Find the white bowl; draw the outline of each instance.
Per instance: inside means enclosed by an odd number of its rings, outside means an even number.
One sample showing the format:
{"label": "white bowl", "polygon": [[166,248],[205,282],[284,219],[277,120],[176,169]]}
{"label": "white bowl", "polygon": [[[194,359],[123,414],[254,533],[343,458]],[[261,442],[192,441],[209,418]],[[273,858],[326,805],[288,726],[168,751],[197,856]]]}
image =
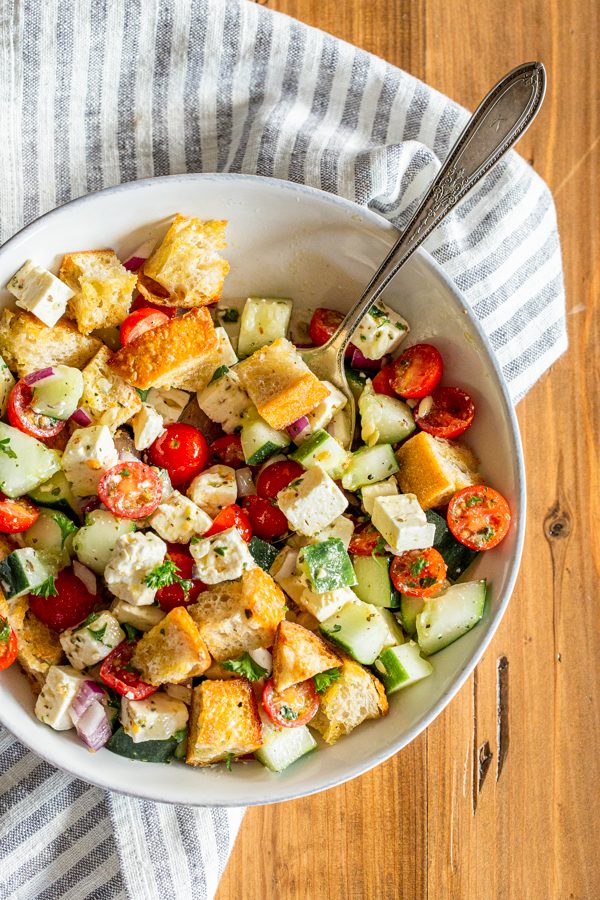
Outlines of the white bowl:
{"label": "white bowl", "polygon": [[[500,370],[482,330],[455,286],[428,254],[420,250],[402,270],[386,291],[384,300],[404,314],[413,328],[407,343],[430,339],[441,351],[445,365],[445,383],[462,386],[473,396],[478,413],[467,437],[481,460],[483,477],[507,497],[514,515],[510,533],[497,549],[478,558],[471,572],[473,578],[487,577],[491,587],[483,620],[476,628],[433,658],[434,674],[421,683],[392,697],[387,718],[366,723],[331,747],[323,747],[278,776],[256,763],[200,769],[181,764],[163,765],[131,761],[104,750],[94,754],[87,751],[72,732],[55,732],[34,718],[34,701],[27,679],[16,665],[0,676],[0,722],[18,738],[47,761],[97,786],[157,801],[197,805],[238,805],[272,803],[307,795],[347,781],[377,765],[409,743],[441,712],[471,673],[489,643],[508,604],[520,560],[525,522],[525,482],[518,426]],[[296,309],[332,306],[344,311],[359,294],[397,236],[394,228],[380,217],[352,203],[314,189],[265,178],[237,175],[191,175],[152,179],[126,184],[80,198],[43,216],[16,235],[0,249],[0,285],[4,285],[28,257],[55,271],[64,252],[111,246],[124,259],[146,238],[164,230],[166,220],[178,211],[203,218],[229,219],[227,256],[232,264],[224,298],[253,296],[292,296]],[[6,290],[0,296],[2,306],[12,302]]]}

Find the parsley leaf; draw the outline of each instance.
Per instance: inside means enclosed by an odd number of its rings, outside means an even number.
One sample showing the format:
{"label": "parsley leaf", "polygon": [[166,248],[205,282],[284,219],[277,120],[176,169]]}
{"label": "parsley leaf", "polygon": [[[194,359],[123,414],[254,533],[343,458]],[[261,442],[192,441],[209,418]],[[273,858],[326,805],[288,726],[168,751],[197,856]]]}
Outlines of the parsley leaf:
{"label": "parsley leaf", "polygon": [[254,661],[247,651],[242,656],[236,659],[231,659],[227,660],[222,663],[224,669],[233,672],[247,678],[250,682],[259,680],[267,674],[267,670]]}
{"label": "parsley leaf", "polygon": [[299,713],[295,711],[290,707],[284,704],[279,708],[279,712],[282,717],[288,721],[294,721],[299,717]]}
{"label": "parsley leaf", "polygon": [[77,526],[65,515],[57,512],[51,516],[59,528],[61,533],[61,547],[64,547],[67,538],[78,530]]}
{"label": "parsley leaf", "polygon": [[142,389],[136,388],[136,390],[139,395],[142,402],[145,402],[150,389]]}
{"label": "parsley leaf", "polygon": [[107,627],[107,623],[106,623],[97,630],[88,627],[87,630],[92,637],[98,641],[102,641],[105,635]]}
{"label": "parsley leaf", "polygon": [[340,668],[333,668],[317,674],[313,678],[316,691],[320,694],[324,692],[329,686],[340,678]]}
{"label": "parsley leaf", "polygon": [[218,556],[223,557],[224,557],[226,552],[226,548],[222,547],[215,547],[214,551]]}
{"label": "parsley leaf", "polygon": [[173,733],[172,738],[178,743],[186,739],[187,735],[187,729],[185,727]]}
{"label": "parsley leaf", "polygon": [[209,382],[210,385],[217,380],[229,371],[229,367],[225,365],[221,365],[215,370]]}
{"label": "parsley leaf", "polygon": [[410,574],[416,577],[420,575],[427,566],[427,561],[425,557],[419,556],[415,561],[410,567]]}
{"label": "parsley leaf", "polygon": [[11,633],[11,627],[7,619],[0,618],[0,643],[6,643],[9,641]]}
{"label": "parsley leaf", "polygon": [[484,503],[483,497],[476,495],[472,495],[467,498],[465,502],[465,507],[470,508],[476,505]]}
{"label": "parsley leaf", "polygon": [[435,577],[429,576],[425,576],[419,579],[419,584],[421,588],[426,589],[436,584],[437,580]]}
{"label": "parsley leaf", "polygon": [[9,437],[4,439],[0,440],[0,452],[4,454],[10,458],[16,459],[17,455],[11,447]]}
{"label": "parsley leaf", "polygon": [[55,580],[54,576],[50,576],[46,580],[29,592],[35,596],[40,596],[46,598],[50,596],[58,596],[58,591],[55,585]]}
{"label": "parsley leaf", "polygon": [[126,467],[125,467],[118,474],[122,477],[129,477],[132,475],[131,474],[130,470]]}
{"label": "parsley leaf", "polygon": [[369,314],[374,318],[379,319],[383,318],[386,319],[388,318],[386,312],[373,304],[369,310]]}
{"label": "parsley leaf", "polygon": [[227,322],[234,323],[239,320],[239,311],[235,308],[227,308],[222,311],[221,316],[222,321]]}
{"label": "parsley leaf", "polygon": [[227,753],[226,762],[226,769],[231,772],[232,765],[232,761],[234,757],[233,753],[229,752]]}
{"label": "parsley leaf", "polygon": [[144,579],[144,583],[149,587],[157,590],[172,584],[179,584],[182,588],[185,596],[187,597],[192,586],[191,580],[182,579],[178,574],[178,568],[174,562],[167,557],[162,563],[154,568]]}
{"label": "parsley leaf", "polygon": [[480,535],[484,541],[488,541],[492,539],[496,534],[496,529],[491,526],[487,526],[487,527],[476,533]]}
{"label": "parsley leaf", "polygon": [[341,631],[342,626],[339,624],[334,624],[331,629],[332,633],[336,633],[340,631]]}
{"label": "parsley leaf", "polygon": [[126,636],[126,640],[130,642],[136,640],[140,632],[135,627],[130,624],[125,622],[126,623],[120,623],[121,627],[125,632]]}

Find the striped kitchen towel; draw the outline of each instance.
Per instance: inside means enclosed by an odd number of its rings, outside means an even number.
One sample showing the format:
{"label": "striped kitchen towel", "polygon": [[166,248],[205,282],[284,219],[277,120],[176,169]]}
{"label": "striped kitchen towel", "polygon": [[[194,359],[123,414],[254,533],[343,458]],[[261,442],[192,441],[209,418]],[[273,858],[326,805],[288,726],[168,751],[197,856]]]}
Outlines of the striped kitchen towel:
{"label": "striped kitchen towel", "polygon": [[[77,196],[128,180],[187,171],[243,171],[303,182],[367,204],[402,229],[468,115],[462,108],[407,74],[343,42],[242,0],[0,0],[0,242],[42,213]],[[0,899],[129,898],[136,900],[197,900],[214,895],[243,811],[170,807],[109,794],[53,769],[3,731],[0,735]],[[429,240],[427,247],[460,288],[481,319],[501,363],[516,402],[567,347],[560,251],[553,202],[546,185],[522,159],[511,153]]]}

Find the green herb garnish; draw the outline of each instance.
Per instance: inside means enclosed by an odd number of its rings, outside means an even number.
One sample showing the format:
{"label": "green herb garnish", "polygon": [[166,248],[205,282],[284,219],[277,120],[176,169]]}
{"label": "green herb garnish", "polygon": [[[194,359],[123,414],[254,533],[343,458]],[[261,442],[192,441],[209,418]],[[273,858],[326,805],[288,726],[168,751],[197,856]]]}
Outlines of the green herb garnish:
{"label": "green herb garnish", "polygon": [[0,440],[0,452],[10,458],[16,459],[17,455],[11,447],[9,437],[4,439]]}
{"label": "green herb garnish", "polygon": [[476,505],[482,504],[484,502],[483,498],[477,495],[472,495],[467,498],[465,502],[465,507],[470,508]]}
{"label": "green herb garnish", "polygon": [[141,632],[129,623],[120,623],[121,627],[124,631],[126,635],[126,640],[130,642],[136,640]]}
{"label": "green herb garnish", "polygon": [[279,708],[279,712],[282,717],[288,721],[292,721],[296,720],[300,715],[290,707],[284,704]]}
{"label": "green herb garnish", "polygon": [[149,587],[157,590],[175,583],[182,587],[185,597],[187,597],[192,586],[192,581],[181,578],[178,574],[178,569],[175,563],[167,557],[163,562],[152,570],[144,579],[144,583]]}
{"label": "green herb garnish", "polygon": [[226,763],[225,761],[226,769],[231,772],[232,768],[232,761],[234,757],[233,753],[229,752],[228,751],[226,758]]}
{"label": "green herb garnish", "polygon": [[97,630],[88,627],[87,630],[92,637],[98,641],[102,641],[105,635],[107,627],[107,623],[106,623]]}
{"label": "green herb garnish", "polygon": [[333,668],[317,674],[313,678],[316,691],[320,694],[324,692],[329,686],[340,678],[340,668]]}
{"label": "green herb garnish", "polygon": [[29,592],[34,595],[46,598],[50,596],[54,596],[58,595],[58,590],[56,589],[54,576],[50,576],[46,580]]}
{"label": "green herb garnish", "polygon": [[427,566],[427,561],[425,557],[419,556],[415,561],[410,567],[410,572],[414,577],[418,577],[423,571]]}
{"label": "green herb garnish", "polygon": [[0,643],[6,643],[9,641],[11,633],[11,627],[7,619],[0,618]]}
{"label": "green herb garnish", "polygon": [[259,680],[267,675],[267,670],[254,661],[247,651],[242,656],[236,659],[231,659],[227,660],[222,663],[223,668],[247,678],[251,682]]}
{"label": "green herb garnish", "polygon": [[239,319],[239,311],[235,308],[225,308],[221,313],[221,317],[222,321],[230,323],[236,323]]}

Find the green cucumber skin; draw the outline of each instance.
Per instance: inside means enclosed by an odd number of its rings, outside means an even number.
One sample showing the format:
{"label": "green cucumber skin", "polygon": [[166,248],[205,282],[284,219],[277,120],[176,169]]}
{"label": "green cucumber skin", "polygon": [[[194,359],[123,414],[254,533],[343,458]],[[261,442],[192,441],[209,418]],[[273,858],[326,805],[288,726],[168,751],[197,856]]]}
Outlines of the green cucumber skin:
{"label": "green cucumber skin", "polygon": [[400,597],[393,587],[389,574],[390,559],[384,556],[373,556],[369,557],[355,557],[353,563],[357,579],[357,583],[354,591],[361,600],[376,606],[391,609],[397,609],[400,605]]}
{"label": "green cucumber skin", "polygon": [[480,622],[485,610],[487,587],[485,579],[475,582],[471,582],[452,585],[442,594],[425,601],[422,612],[417,615],[417,641],[424,655],[430,656],[450,645],[470,631]]}
{"label": "green cucumber skin", "polygon": [[342,484],[345,489],[352,491],[369,484],[373,484],[386,479],[400,470],[392,448],[390,444],[381,444],[373,447],[363,447],[352,454],[342,477]]}
{"label": "green cucumber skin", "polygon": [[372,611],[360,608],[368,604],[347,603],[339,612],[334,614],[320,624],[319,628],[324,635],[343,649],[358,662],[364,665],[371,665],[380,653],[384,644],[388,630],[385,622],[376,607],[371,606]]}
{"label": "green cucumber skin", "polygon": [[253,535],[250,541],[248,547],[253,558],[259,567],[268,572],[269,572],[272,565],[279,552],[278,549],[269,543]]}
{"label": "green cucumber skin", "polygon": [[29,492],[29,497],[38,505],[61,511],[71,518],[79,521],[80,515],[80,509],[63,472],[59,471],[48,480]]}
{"label": "green cucumber skin", "polygon": [[447,567],[447,579],[452,582],[457,581],[467,570],[479,553],[463,545],[453,535],[445,519],[433,510],[428,510],[426,513],[427,521],[435,525],[434,548],[442,555]]}
{"label": "green cucumber skin", "polygon": [[359,399],[366,385],[367,376],[363,373],[346,365],[345,370],[347,381],[356,401]]}
{"label": "green cucumber skin", "polygon": [[400,599],[400,615],[403,629],[413,638],[416,634],[416,624],[417,616],[422,610],[425,602],[423,598],[413,597],[407,595],[401,594]]}
{"label": "green cucumber skin", "polygon": [[119,755],[138,761],[158,763],[170,763],[177,749],[178,745],[174,739],[134,743],[132,739],[126,734],[123,728],[119,727],[113,734],[105,746],[110,751]]}
{"label": "green cucumber skin", "polygon": [[[37,587],[49,578],[52,573],[49,567],[36,551],[31,548],[22,548],[12,552],[0,562],[0,580],[5,595],[7,599],[19,597]],[[30,555],[34,556],[33,562],[24,563],[23,560],[27,558],[25,551],[31,551]],[[25,565],[29,572],[29,577],[24,571]]]}
{"label": "green cucumber skin", "polygon": [[323,593],[341,588],[354,586],[357,580],[355,572],[349,556],[340,538],[330,538],[319,543],[307,545],[300,551],[299,560],[315,593]]}

